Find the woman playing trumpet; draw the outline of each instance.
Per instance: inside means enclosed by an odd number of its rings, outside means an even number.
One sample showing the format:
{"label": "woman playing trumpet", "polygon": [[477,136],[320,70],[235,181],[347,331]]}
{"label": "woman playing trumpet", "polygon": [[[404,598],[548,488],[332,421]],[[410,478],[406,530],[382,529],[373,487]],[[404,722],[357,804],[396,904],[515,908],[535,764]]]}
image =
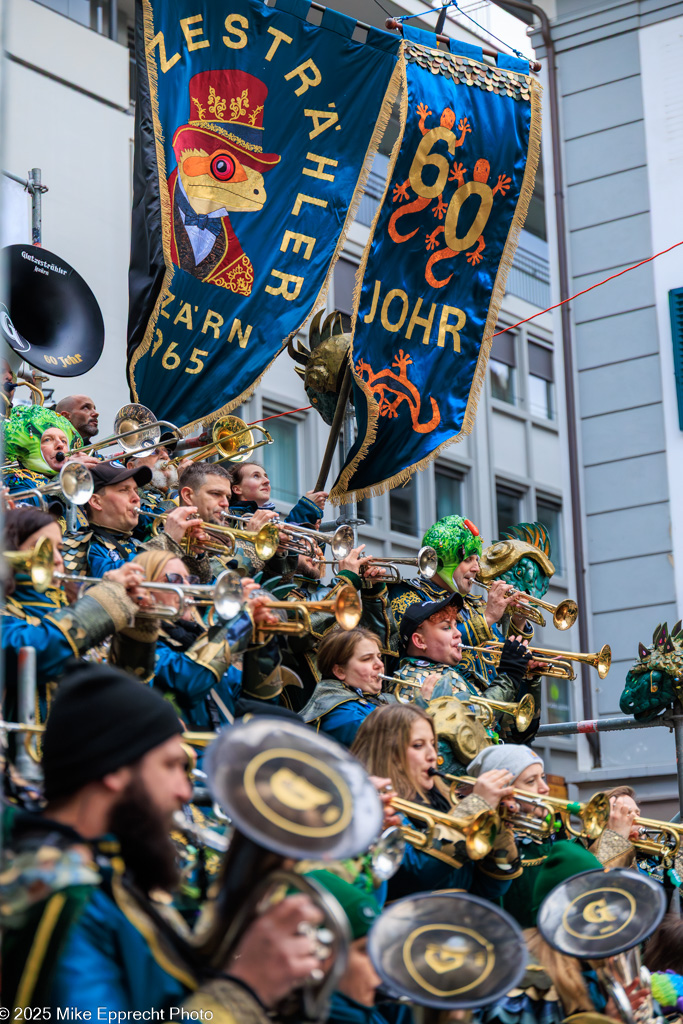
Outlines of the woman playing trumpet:
{"label": "woman playing trumpet", "polygon": [[[375,710],[363,723],[351,749],[373,777],[390,778],[397,796],[440,812],[453,811],[453,805],[447,794],[448,789],[436,775],[437,753],[433,722],[425,712],[414,706],[397,704]],[[460,867],[455,867],[407,844],[402,866],[389,882],[388,897],[394,899],[415,892],[437,889],[462,889],[496,901],[504,894],[518,871],[518,856],[510,835],[502,830],[490,854],[481,860],[473,861],[463,856]],[[472,795],[458,805],[458,812],[462,814],[495,808],[510,791],[511,773],[498,769],[486,773],[478,780]],[[453,851],[457,861],[460,849]],[[415,827],[419,829],[419,820],[415,819]]]}
{"label": "woman playing trumpet", "polygon": [[[126,566],[111,573],[85,595],[71,601],[58,584],[40,593],[35,589],[28,564],[25,569],[17,568],[8,582],[3,621],[2,640],[6,669],[5,719],[16,720],[17,706],[17,659],[20,648],[30,646],[36,650],[38,718],[39,724],[45,720],[58,682],[71,658],[85,656],[90,649],[130,625],[146,596],[138,587],[142,575]],[[61,531],[54,515],[29,506],[22,506],[5,512],[4,551],[25,554],[28,560],[39,541],[46,540],[52,548],[55,572],[63,572]],[[118,651],[124,658],[133,656],[123,642]]]}

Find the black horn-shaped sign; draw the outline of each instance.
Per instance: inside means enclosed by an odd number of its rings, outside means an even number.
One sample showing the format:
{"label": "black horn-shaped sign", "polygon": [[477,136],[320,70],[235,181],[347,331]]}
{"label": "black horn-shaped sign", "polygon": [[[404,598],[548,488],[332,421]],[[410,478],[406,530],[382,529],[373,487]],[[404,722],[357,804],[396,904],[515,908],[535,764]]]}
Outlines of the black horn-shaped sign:
{"label": "black horn-shaped sign", "polygon": [[93,367],[100,357],[104,343],[104,324],[101,311],[93,292],[77,271],[56,254],[38,246],[15,244],[4,249],[7,278],[6,296],[7,305],[0,304],[0,333],[15,352],[32,366],[50,375],[65,377],[79,376]]}

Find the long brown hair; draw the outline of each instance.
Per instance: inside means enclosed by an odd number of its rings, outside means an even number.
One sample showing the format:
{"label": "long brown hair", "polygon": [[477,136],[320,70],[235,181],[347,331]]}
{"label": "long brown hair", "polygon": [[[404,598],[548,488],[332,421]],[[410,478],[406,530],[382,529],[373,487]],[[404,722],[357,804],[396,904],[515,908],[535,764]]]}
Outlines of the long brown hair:
{"label": "long brown hair", "polygon": [[370,775],[391,779],[398,797],[414,800],[418,796],[414,782],[410,778],[407,759],[407,750],[410,743],[412,727],[416,721],[427,721],[435,736],[433,721],[422,709],[414,705],[390,704],[376,709],[362,722],[350,751],[362,761]]}
{"label": "long brown hair", "polygon": [[589,994],[580,966],[580,961],[575,958],[567,956],[553,949],[543,938],[537,928],[528,928],[523,931],[524,940],[530,953],[546,971],[556,990],[566,1016],[583,1011],[588,1012],[596,1010]]}
{"label": "long brown hair", "polygon": [[359,642],[364,639],[371,639],[377,643],[378,652],[381,651],[381,642],[379,637],[372,631],[362,627],[357,627],[350,630],[344,630],[340,628],[334,628],[325,635],[318,648],[316,655],[318,669],[323,679],[330,679],[335,678],[333,669],[336,665],[343,666],[351,659]]}

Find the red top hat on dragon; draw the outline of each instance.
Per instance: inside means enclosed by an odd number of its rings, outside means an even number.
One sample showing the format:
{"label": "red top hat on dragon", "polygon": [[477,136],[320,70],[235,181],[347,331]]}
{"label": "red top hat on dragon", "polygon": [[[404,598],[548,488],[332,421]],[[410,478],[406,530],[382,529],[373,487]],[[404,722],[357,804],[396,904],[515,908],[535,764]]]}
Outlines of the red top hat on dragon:
{"label": "red top hat on dragon", "polygon": [[172,210],[171,235],[171,257],[174,264],[198,278],[242,295],[250,295],[254,280],[253,264],[242,249],[230,222],[229,215],[233,211],[259,212],[265,204],[264,174],[281,160],[280,155],[263,152],[263,115],[268,89],[256,76],[237,70],[209,70],[194,75],[189,82],[190,116],[188,123],[177,128],[172,143],[178,166],[168,179]]}

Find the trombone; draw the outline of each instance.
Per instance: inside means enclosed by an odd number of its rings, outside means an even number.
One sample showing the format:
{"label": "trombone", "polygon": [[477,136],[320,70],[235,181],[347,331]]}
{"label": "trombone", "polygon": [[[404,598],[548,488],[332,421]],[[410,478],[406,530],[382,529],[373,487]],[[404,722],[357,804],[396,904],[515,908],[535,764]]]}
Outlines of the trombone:
{"label": "trombone", "polygon": [[[242,609],[244,602],[239,574],[227,569],[218,576],[214,584],[174,584],[142,580],[138,586],[153,593],[158,592],[162,594],[171,593],[178,597],[178,606],[166,605],[158,605],[152,610],[142,610],[135,616],[142,618],[158,618],[173,621],[182,617],[188,607],[213,606],[222,619],[229,620],[236,616]],[[103,582],[101,578],[54,572],[53,577],[57,581],[91,585]]]}
{"label": "trombone", "polygon": [[[218,541],[214,544],[208,543],[201,543],[201,549],[208,552],[212,552],[225,556],[234,553],[236,540],[243,540],[253,545],[258,557],[264,561],[273,557],[279,547],[280,539],[277,527],[272,524],[266,524],[256,533],[207,522],[200,519],[190,521]],[[191,553],[193,549],[198,546],[191,533],[186,532],[183,541],[182,546],[186,553]],[[142,514],[165,523],[170,513],[157,513],[145,510]],[[159,526],[156,522],[152,531],[155,536],[158,532]]]}
{"label": "trombone", "polygon": [[[557,678],[571,680],[577,678],[570,662],[578,662],[587,664],[597,669],[600,679],[604,679],[608,674],[611,664],[611,645],[605,644],[598,652],[593,654],[577,653],[555,650],[527,647],[534,660],[543,661],[548,659],[545,670],[537,674],[551,678]],[[494,666],[499,664],[504,642],[492,640],[478,646],[471,646],[463,645],[463,649],[477,652],[481,655],[484,662]]]}
{"label": "trombone", "polygon": [[78,449],[78,454],[91,454],[117,443],[124,451],[101,461],[109,463],[128,457],[149,455],[160,444],[162,428],[167,428],[179,441],[181,437],[180,429],[168,420],[156,420],[154,414],[146,407],[140,404],[129,404],[118,410],[114,422],[114,434],[90,445]]}
{"label": "trombone", "polygon": [[52,585],[54,572],[54,553],[51,540],[47,537],[41,537],[32,550],[3,552],[3,556],[8,565],[10,565],[15,573],[22,573],[30,576],[33,587],[39,593],[43,593]]}
{"label": "trombone", "polygon": [[[224,461],[237,462],[244,462],[257,448],[274,443],[274,439],[266,429],[257,424],[248,424],[236,416],[225,416],[215,421],[212,427],[212,441],[189,454],[178,455],[167,461],[165,465],[177,465],[186,460],[193,462],[203,461],[216,454],[222,456],[214,464],[218,464]],[[254,436],[255,429],[265,435],[263,440],[256,442]],[[243,443],[237,442],[238,437],[243,437]]]}
{"label": "trombone", "polygon": [[[331,612],[340,628],[347,630],[355,628],[359,623],[362,612],[361,601],[352,585],[343,585],[333,599],[317,601],[294,600],[290,601],[270,601],[266,607],[268,611],[280,612],[280,621],[275,624],[256,624],[254,630],[256,643],[265,643],[273,633],[295,635],[300,635],[312,632],[310,613],[316,611]],[[293,618],[287,618],[287,612],[294,612]]]}
{"label": "trombone", "polygon": [[428,805],[410,801],[392,794],[391,805],[395,810],[425,824],[428,830],[424,833],[411,825],[400,825],[401,833],[408,842],[417,849],[455,867],[460,867],[462,863],[444,849],[443,844],[452,845],[464,841],[468,857],[472,860],[481,860],[491,851],[500,828],[500,818],[496,810],[488,808],[466,814],[458,813],[458,808],[453,799],[454,805],[450,811],[437,811]]}
{"label": "trombone", "polygon": [[[496,717],[501,714],[506,714],[514,718],[516,727],[520,733],[526,731],[532,723],[536,710],[534,698],[531,694],[525,694],[519,702],[505,702],[492,700],[465,692],[461,694],[454,694],[452,699],[457,699],[466,704],[470,704],[483,709],[483,713],[477,715],[485,727],[494,728]],[[418,680],[405,679],[399,676],[389,676],[380,674],[381,679],[396,684],[393,691],[397,699],[403,703],[410,703],[401,696],[401,689],[407,686],[418,690],[422,689],[423,683]]]}
{"label": "trombone", "polygon": [[[569,801],[548,795],[544,796],[531,792],[515,788],[512,796],[546,813],[540,817],[520,811],[513,812],[504,807],[502,815],[504,821],[518,831],[522,831],[539,838],[547,838],[557,830],[555,818],[559,817],[567,833],[578,838],[598,839],[609,822],[610,808],[609,800],[604,792],[597,793],[587,802]],[[444,778],[451,780],[451,798],[453,798],[458,784],[474,785],[477,781],[475,777],[445,775]],[[571,823],[571,816],[578,817],[582,823],[581,829],[574,828]]]}
{"label": "trombone", "polygon": [[73,462],[66,465],[61,469],[58,480],[14,493],[9,496],[11,501],[19,501],[24,498],[39,495],[41,508],[46,509],[44,495],[62,493],[68,501],[80,506],[86,504],[92,496],[94,488],[93,478],[89,469],[77,462]]}
{"label": "trombone", "polygon": [[[526,614],[528,620],[533,622],[540,626],[546,626],[545,619],[540,610],[541,608],[553,614],[553,623],[558,630],[566,630],[572,627],[578,618],[578,606],[573,599],[564,599],[559,604],[555,605],[519,591],[521,600],[513,606]],[[476,578],[474,582],[478,586],[490,592],[492,584]],[[512,593],[516,588],[510,587],[508,595]]]}

